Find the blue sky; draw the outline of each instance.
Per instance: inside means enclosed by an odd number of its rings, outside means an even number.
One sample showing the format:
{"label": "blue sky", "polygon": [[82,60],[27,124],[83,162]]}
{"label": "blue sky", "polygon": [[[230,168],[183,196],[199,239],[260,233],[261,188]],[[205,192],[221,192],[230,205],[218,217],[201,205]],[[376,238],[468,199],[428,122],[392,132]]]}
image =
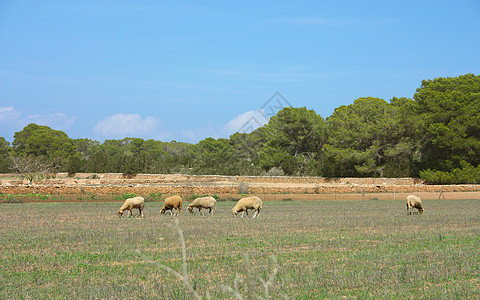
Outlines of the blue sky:
{"label": "blue sky", "polygon": [[208,137],[226,137],[238,130],[250,119],[261,120],[261,107],[278,91],[292,106],[312,109],[325,118],[331,115],[336,107],[350,104],[359,97],[373,96],[389,100],[393,97],[412,97],[422,80],[440,77],[453,77],[468,73],[480,74],[480,1],[108,1],[46,1],[0,0],[0,135],[12,143],[14,133],[33,122],[66,132],[72,138],[87,138],[101,141],[129,137],[170,141],[196,142]]}

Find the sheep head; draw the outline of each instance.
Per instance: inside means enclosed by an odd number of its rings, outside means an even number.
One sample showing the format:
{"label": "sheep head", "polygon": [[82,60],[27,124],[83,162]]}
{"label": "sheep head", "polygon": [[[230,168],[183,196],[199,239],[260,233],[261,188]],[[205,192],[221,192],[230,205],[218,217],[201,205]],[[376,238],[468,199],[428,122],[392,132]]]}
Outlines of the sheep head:
{"label": "sheep head", "polygon": [[123,213],[122,209],[121,211],[120,209],[118,212],[118,217],[122,217]]}
{"label": "sheep head", "polygon": [[192,206],[188,206],[187,208],[191,214],[192,212],[193,214],[193,207]]}

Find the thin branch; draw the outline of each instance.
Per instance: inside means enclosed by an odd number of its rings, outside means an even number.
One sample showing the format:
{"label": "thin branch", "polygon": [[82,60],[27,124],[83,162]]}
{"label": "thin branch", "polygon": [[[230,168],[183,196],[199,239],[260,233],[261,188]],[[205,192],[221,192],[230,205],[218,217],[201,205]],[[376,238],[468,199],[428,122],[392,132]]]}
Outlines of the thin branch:
{"label": "thin branch", "polygon": [[271,256],[271,258],[274,264],[274,268],[267,281],[263,280],[264,279],[259,276],[258,277],[259,281],[261,282],[264,287],[265,293],[265,299],[269,299],[270,298],[269,293],[269,288],[272,286],[278,272],[278,265],[277,260],[275,256]]}
{"label": "thin branch", "polygon": [[[184,286],[190,291],[195,299],[201,299],[200,295],[196,291],[189,280],[186,258],[186,248],[183,233],[179,226],[179,221],[177,218],[175,221],[175,227],[177,231],[181,245],[182,249],[182,259],[183,263],[182,268],[183,274],[181,274],[172,268],[169,267],[157,262],[151,262],[151,263],[160,267],[167,271],[168,273],[173,275],[183,282]],[[207,299],[210,299],[210,295],[207,293]],[[137,253],[141,254],[139,249],[137,249]],[[145,255],[142,255],[144,258],[145,259]]]}
{"label": "thin branch", "polygon": [[[259,276],[257,278],[262,285],[264,289],[264,293],[265,293],[263,297],[257,294],[254,295],[259,299],[270,299],[270,288],[272,287],[278,273],[278,262],[275,256],[271,256],[272,262],[273,260],[274,266],[272,272],[268,277],[268,279],[266,280]],[[239,278],[237,273],[234,282],[234,287],[226,285],[223,286],[224,290],[229,292],[233,294],[238,299],[245,299],[240,292],[239,283],[243,284],[248,292],[248,284],[244,282]],[[247,265],[250,266],[250,262],[248,254],[244,255]],[[288,296],[282,295],[286,299],[288,299]]]}

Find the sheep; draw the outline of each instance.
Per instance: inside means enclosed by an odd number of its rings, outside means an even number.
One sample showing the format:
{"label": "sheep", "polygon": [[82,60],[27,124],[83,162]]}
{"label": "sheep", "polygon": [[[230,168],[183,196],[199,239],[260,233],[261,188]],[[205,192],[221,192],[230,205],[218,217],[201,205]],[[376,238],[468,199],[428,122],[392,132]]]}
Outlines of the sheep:
{"label": "sheep", "polygon": [[[161,214],[165,214],[166,209],[167,210],[170,210],[170,214],[173,215],[177,215],[181,212],[182,208],[182,203],[183,201],[180,195],[175,195],[166,198],[163,206],[161,210],[160,211]],[[173,209],[177,210],[176,211],[175,214],[173,214]]]}
{"label": "sheep", "polygon": [[245,212],[246,212],[248,216],[248,209],[252,209],[255,210],[255,214],[254,214],[253,218],[258,217],[259,214],[263,207],[262,202],[262,201],[259,197],[255,196],[250,196],[252,197],[247,197],[240,199],[234,207],[233,206],[232,213],[235,218],[239,212],[242,212],[242,216],[243,218]]}
{"label": "sheep", "polygon": [[413,208],[416,208],[421,215],[424,211],[424,208],[423,208],[421,199],[418,197],[414,195],[410,195],[408,196],[407,197],[407,214],[412,214],[413,210]]}
{"label": "sheep", "polygon": [[128,209],[129,213],[126,217],[131,217],[132,215],[132,209],[137,208],[139,211],[139,216],[144,217],[143,213],[145,202],[145,201],[143,197],[132,197],[134,198],[130,198],[126,199],[124,203],[118,212],[118,216],[120,217],[122,216],[124,211]]}
{"label": "sheep", "polygon": [[209,214],[213,215],[213,211],[215,204],[216,206],[216,201],[214,197],[200,197],[195,199],[188,205],[187,209],[192,213],[194,208],[198,208],[199,212],[201,212],[203,216],[205,214],[204,213],[201,208],[208,209],[209,209]]}

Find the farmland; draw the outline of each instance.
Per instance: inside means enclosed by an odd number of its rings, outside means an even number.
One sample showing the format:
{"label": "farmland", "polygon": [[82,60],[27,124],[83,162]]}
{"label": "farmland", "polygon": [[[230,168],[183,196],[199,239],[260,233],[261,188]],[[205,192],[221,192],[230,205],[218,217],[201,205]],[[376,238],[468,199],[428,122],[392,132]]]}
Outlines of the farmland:
{"label": "farmland", "polygon": [[[0,240],[1,244],[0,299],[89,298],[181,298],[192,299],[193,294],[174,272],[183,273],[182,240],[185,244],[185,259],[188,276],[187,281],[200,297],[225,298],[245,297],[280,298],[437,298],[480,298],[480,199],[439,200],[435,198],[424,200],[425,214],[407,216],[404,200],[322,201],[267,201],[259,218],[232,218],[231,213],[232,201],[219,201],[214,216],[192,215],[185,210],[178,218],[158,215],[162,202],[147,202],[145,218],[118,218],[115,213],[121,205],[117,202],[0,203]],[[179,233],[174,221],[178,220]]]}

